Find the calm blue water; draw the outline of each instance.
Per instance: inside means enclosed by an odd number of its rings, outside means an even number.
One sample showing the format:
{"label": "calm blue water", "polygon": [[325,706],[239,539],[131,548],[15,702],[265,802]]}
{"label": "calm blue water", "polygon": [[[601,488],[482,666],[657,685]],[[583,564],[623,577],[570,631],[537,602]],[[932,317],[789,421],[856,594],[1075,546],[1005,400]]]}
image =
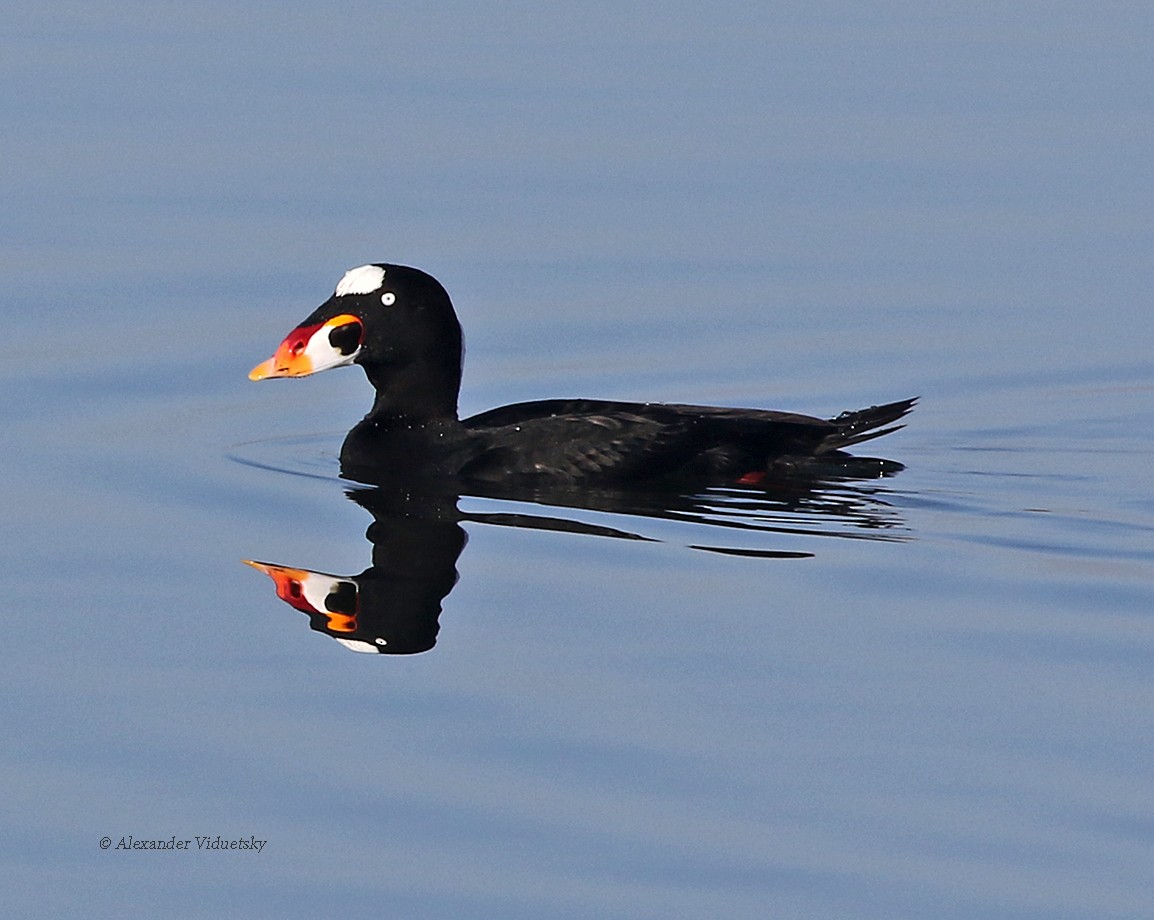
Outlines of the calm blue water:
{"label": "calm blue water", "polygon": [[[0,654],[5,691],[1,871],[13,915],[484,918],[1133,918],[1154,915],[1154,507],[1148,466],[1154,445],[1152,9],[1145,5],[980,3],[931,9],[915,3],[470,5],[116,3],[11,4],[0,46],[6,133],[0,256],[4,270],[0,570],[10,627]],[[466,543],[433,650],[408,657],[355,655],[312,628],[244,558],[353,577],[371,565],[370,516],[336,479],[336,448],[371,398],[359,370],[252,386],[244,377],[352,266],[373,259],[419,264],[452,292],[470,345],[461,410],[471,413],[514,400],[567,395],[763,406],[820,414],[921,394],[909,426],[870,451],[907,465],[895,478],[829,487],[788,506],[743,492],[714,497],[712,523],[464,497]],[[647,540],[509,526],[511,515],[558,518]],[[191,852],[117,850],[126,837],[191,840]],[[195,837],[268,841],[262,850],[198,850]]]}

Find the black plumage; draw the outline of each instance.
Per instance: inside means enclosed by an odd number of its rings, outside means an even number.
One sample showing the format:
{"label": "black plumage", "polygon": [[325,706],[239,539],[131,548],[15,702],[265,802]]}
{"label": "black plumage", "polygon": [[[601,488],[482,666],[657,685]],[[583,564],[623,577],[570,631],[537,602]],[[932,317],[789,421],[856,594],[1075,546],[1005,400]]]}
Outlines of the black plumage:
{"label": "black plumage", "polygon": [[853,460],[843,449],[895,431],[916,400],[906,399],[825,419],[772,410],[580,399],[554,399],[507,405],[460,421],[457,412],[463,350],[460,326],[448,294],[434,278],[416,269],[382,263],[349,271],[333,295],[287,337],[272,359],[252,371],[253,380],[273,376],[300,376],[349,362],[362,365],[377,394],[371,411],[349,433],[342,448],[342,467],[354,478],[380,478],[377,474],[438,476],[483,483],[530,479],[543,482],[614,484],[677,482],[757,482],[760,476]]}

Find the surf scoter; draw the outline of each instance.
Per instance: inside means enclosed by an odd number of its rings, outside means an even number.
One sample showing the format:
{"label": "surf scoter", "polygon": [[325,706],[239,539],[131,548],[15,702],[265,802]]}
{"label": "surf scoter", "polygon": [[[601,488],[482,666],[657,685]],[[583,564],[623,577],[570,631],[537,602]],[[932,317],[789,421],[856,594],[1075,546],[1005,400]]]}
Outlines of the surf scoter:
{"label": "surf scoter", "polygon": [[693,481],[755,484],[768,474],[853,460],[843,449],[899,429],[894,423],[909,412],[917,399],[905,399],[824,419],[770,410],[581,399],[557,399],[511,404],[460,421],[457,409],[463,354],[462,331],[448,294],[436,279],[415,268],[382,263],[359,266],[345,273],[331,297],[287,335],[271,358],[250,371],[250,379],[305,376],[342,365],[360,364],[377,393],[369,414],[349,432],[341,452],[343,471],[383,470],[485,483],[512,481],[613,485]]}

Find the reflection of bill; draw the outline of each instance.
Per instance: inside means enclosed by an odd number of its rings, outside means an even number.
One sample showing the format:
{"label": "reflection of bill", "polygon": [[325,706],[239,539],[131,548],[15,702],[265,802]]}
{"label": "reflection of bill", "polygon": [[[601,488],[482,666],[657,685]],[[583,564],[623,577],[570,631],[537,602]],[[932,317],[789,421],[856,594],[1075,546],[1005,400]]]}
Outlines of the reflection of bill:
{"label": "reflection of bill", "polygon": [[359,631],[359,595],[355,581],[323,573],[274,565],[250,560],[243,560],[247,564],[271,577],[275,584],[278,597],[300,611],[310,616],[320,618],[313,623],[313,628],[327,633],[352,650],[360,652],[376,652],[388,645],[385,637],[374,637],[371,643],[359,638],[351,638]]}
{"label": "reflection of bill", "polygon": [[378,519],[368,533],[373,542],[373,565],[358,576],[341,576],[261,562],[244,561],[273,579],[278,597],[309,617],[311,629],[327,634],[352,651],[389,654],[415,654],[433,648],[438,634],[441,603],[457,581],[456,562],[466,540],[465,533],[455,522]]}

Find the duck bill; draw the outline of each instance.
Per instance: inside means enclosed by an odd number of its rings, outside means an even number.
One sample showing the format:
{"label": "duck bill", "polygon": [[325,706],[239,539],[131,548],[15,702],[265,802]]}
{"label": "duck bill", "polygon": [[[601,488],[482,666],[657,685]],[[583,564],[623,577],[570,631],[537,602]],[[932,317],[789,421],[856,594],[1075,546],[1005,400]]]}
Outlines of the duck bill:
{"label": "duck bill", "polygon": [[272,357],[253,368],[248,379],[255,381],[277,377],[303,377],[328,369],[353,363],[359,354],[363,337],[363,324],[360,319],[350,314],[341,314],[320,324],[301,325],[294,329],[279,345]]}
{"label": "duck bill", "polygon": [[270,577],[273,581],[279,598],[297,609],[307,613],[318,612],[306,596],[305,586],[319,573],[250,560],[241,560],[246,564]]}
{"label": "duck bill", "polygon": [[355,581],[324,573],[299,569],[251,560],[241,560],[246,564],[268,576],[273,580],[278,597],[296,609],[311,616],[322,617],[328,631],[335,634],[349,634],[358,630],[359,594]]}

